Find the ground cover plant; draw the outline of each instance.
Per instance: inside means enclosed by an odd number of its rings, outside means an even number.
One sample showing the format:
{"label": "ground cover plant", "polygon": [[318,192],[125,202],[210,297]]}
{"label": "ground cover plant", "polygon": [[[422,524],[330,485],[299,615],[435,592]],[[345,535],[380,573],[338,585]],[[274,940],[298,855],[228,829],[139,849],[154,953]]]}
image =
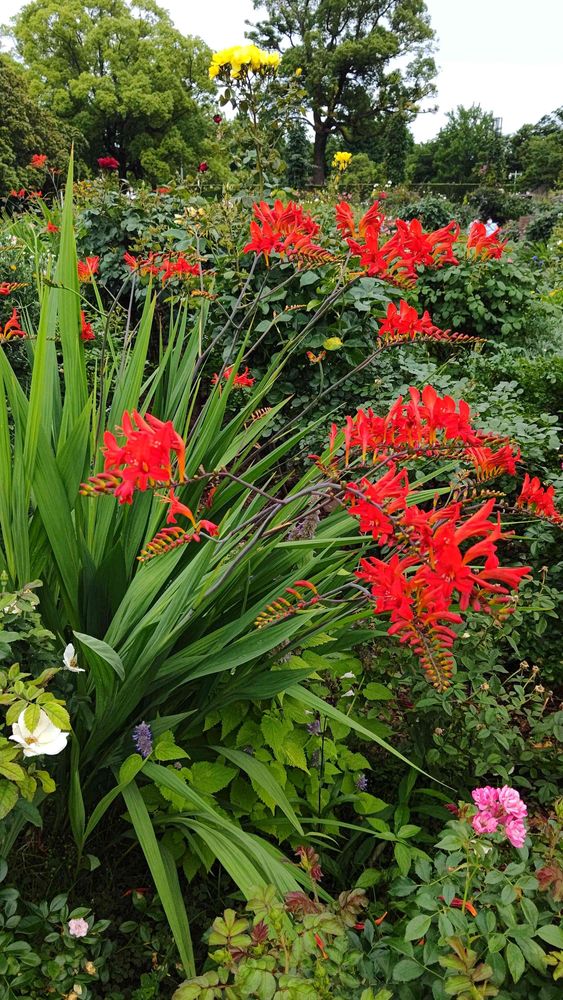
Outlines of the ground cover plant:
{"label": "ground cover plant", "polygon": [[[63,203],[9,222],[6,267],[22,265],[6,285],[1,354],[3,478],[1,512],[4,659],[3,848],[9,878],[30,824],[65,841],[72,860],[58,874],[62,904],[31,900],[42,920],[84,931],[89,953],[49,952],[54,936],[20,912],[17,897],[5,889],[13,961],[1,973],[31,995],[42,995],[39,968],[60,970],[60,995],[159,996],[246,996],[416,996],[414,981],[434,995],[501,995],[507,977],[549,999],[558,968],[556,923],[559,879],[557,777],[544,774],[561,731],[556,669],[548,640],[537,665],[542,636],[559,599],[548,575],[534,574],[561,523],[552,491],[531,473],[554,476],[549,439],[532,434],[537,405],[486,413],[483,388],[473,408],[455,399],[457,385],[475,394],[487,355],[483,328],[465,333],[445,298],[442,327],[425,310],[425,288],[438,278],[494,280],[507,248],[476,225],[466,240],[454,221],[429,232],[418,222],[390,221],[381,201],[362,214],[342,199],[322,225],[293,202],[257,203],[252,214],[233,206],[185,208],[180,229],[167,230],[167,192],[146,203],[162,214],[147,240],[138,218],[139,244],[107,257],[86,241],[76,254],[71,176]],[[463,827],[473,811],[461,806],[457,845],[435,840],[448,814],[453,776],[461,800],[488,777],[520,791],[529,806],[518,806],[511,842],[529,861],[515,871],[530,898],[521,932],[493,888],[505,863],[479,848],[479,835],[496,830]],[[103,836],[130,844],[156,890],[162,931],[105,903],[116,923],[112,933],[96,902],[93,926],[76,887],[95,884],[105,866]],[[193,906],[221,871],[228,914],[211,932],[210,945],[223,947],[205,967],[202,944],[189,931],[213,923],[216,905]],[[500,920],[499,947],[492,957],[471,932],[467,907],[484,893],[483,934]],[[463,844],[469,853],[459,869],[465,881],[428,898],[409,873],[439,889]],[[137,946],[128,981],[114,974],[116,933]],[[441,374],[444,360],[472,367],[473,383]],[[291,399],[294,380],[302,370],[313,373],[308,393]],[[388,380],[376,401],[364,375],[375,370]],[[508,328],[491,356],[513,351]],[[255,918],[236,917],[242,894]],[[511,430],[522,411],[522,451]],[[237,222],[229,241],[219,211]],[[399,794],[390,794],[384,772],[395,775]],[[433,377],[414,388],[413,373]],[[41,750],[49,769],[34,770]],[[132,887],[141,906],[147,889]]]}

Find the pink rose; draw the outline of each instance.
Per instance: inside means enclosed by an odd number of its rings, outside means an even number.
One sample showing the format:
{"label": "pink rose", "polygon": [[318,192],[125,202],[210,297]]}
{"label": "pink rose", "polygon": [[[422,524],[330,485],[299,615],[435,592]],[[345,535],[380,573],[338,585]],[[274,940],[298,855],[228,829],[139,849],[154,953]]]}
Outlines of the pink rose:
{"label": "pink rose", "polygon": [[490,786],[485,786],[485,787],[474,789],[472,792],[472,796],[477,807],[481,810],[492,809],[497,805],[498,799],[498,790]]}
{"label": "pink rose", "polygon": [[527,813],[527,808],[521,799],[518,791],[507,786],[503,786],[499,793],[499,801],[505,812],[516,818],[523,818]]}
{"label": "pink rose", "polygon": [[488,812],[482,812],[474,815],[472,822],[473,829],[479,834],[488,833],[493,833],[497,830],[498,823],[497,819]]}
{"label": "pink rose", "polygon": [[524,825],[521,820],[514,818],[510,818],[505,825],[505,832],[508,839],[513,846],[517,848],[523,847],[526,839],[526,830]]}
{"label": "pink rose", "polygon": [[88,934],[89,928],[87,921],[82,918],[75,918],[68,921],[68,932],[72,937],[79,938],[86,936]]}

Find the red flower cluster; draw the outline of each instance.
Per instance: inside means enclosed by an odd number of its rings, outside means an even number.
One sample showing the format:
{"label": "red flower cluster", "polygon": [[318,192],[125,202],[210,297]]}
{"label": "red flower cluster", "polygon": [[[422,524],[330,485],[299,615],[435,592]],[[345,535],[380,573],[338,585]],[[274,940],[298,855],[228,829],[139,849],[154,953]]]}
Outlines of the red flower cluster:
{"label": "red flower cluster", "polygon": [[377,334],[388,343],[394,343],[417,339],[421,339],[459,343],[472,343],[481,339],[472,336],[458,333],[453,333],[449,330],[442,330],[433,324],[427,310],[420,317],[415,308],[410,306],[405,300],[401,299],[398,309],[392,302],[388,307],[385,320],[381,324]]}
{"label": "red flower cluster", "polygon": [[26,190],[27,189],[23,188],[18,190],[12,188],[9,193],[10,196],[15,198],[22,199],[26,197]]}
{"label": "red flower cluster", "polygon": [[126,438],[123,444],[119,444],[113,433],[105,431],[103,452],[105,460],[103,473],[90,478],[81,488],[81,494],[87,495],[112,492],[121,503],[131,503],[135,489],[142,491],[157,484],[169,484],[172,480],[173,454],[176,459],[177,480],[183,482],[185,474],[185,443],[170,421],[164,422],[147,413],[144,417],[135,410],[131,415],[125,410],[118,432]]}
{"label": "red flower cluster", "polygon": [[304,212],[302,208],[291,201],[285,207],[281,200],[276,200],[273,209],[264,201],[252,206],[256,220],[250,223],[251,240],[243,249],[244,253],[252,252],[263,253],[266,259],[274,252],[288,256],[313,251],[323,253],[322,248],[313,244],[312,239],[319,231],[319,226],[310,215]]}
{"label": "red flower cluster", "polygon": [[521,492],[517,500],[517,506],[521,508],[527,508],[539,516],[547,519],[558,525],[563,524],[563,516],[556,508],[554,502],[554,486],[543,487],[537,477],[530,478],[529,474],[525,474]]}
{"label": "red flower cluster", "polygon": [[103,156],[98,158],[97,162],[99,167],[103,170],[114,171],[119,169],[119,161],[115,158],[111,156]]}
{"label": "red flower cluster", "polygon": [[[252,387],[255,382],[255,378],[251,377],[249,368],[247,366],[242,374],[235,374],[232,384],[234,388]],[[231,377],[233,370],[233,365],[225,368],[223,374],[223,378],[227,383]],[[220,381],[219,375],[214,373],[211,380],[212,384],[215,385]]]}
{"label": "red flower cluster", "polygon": [[85,313],[81,310],[80,314],[81,326],[81,340],[86,341],[95,340],[95,335],[93,331],[92,325],[86,321]]}
{"label": "red flower cluster", "polygon": [[390,612],[391,625],[388,631],[414,650],[432,684],[441,691],[448,686],[454,664],[451,649],[457,635],[450,626],[463,621],[460,612],[469,608],[491,614],[495,609],[506,610],[509,591],[518,588],[522,578],[529,573],[529,567],[500,567],[496,542],[504,537],[499,520],[489,520],[496,502],[493,498],[468,517],[461,502],[453,503],[441,508],[437,504],[428,512],[406,500],[412,499],[406,471],[396,478],[393,466],[383,479],[391,476],[399,480],[387,501],[383,487],[377,494],[378,482],[370,493],[364,481],[352,489],[364,498],[356,501],[349,510],[360,518],[360,530],[370,530],[378,543],[400,545],[404,556],[395,552],[387,562],[372,556],[361,560],[357,576],[369,583],[377,614]]}
{"label": "red flower cluster", "polygon": [[0,342],[10,340],[16,337],[25,337],[28,335],[21,328],[19,316],[17,309],[15,307],[10,318],[5,324],[4,327],[0,324]]}
{"label": "red flower cluster", "polygon": [[[359,448],[364,462],[367,455],[390,466],[375,483],[365,477],[347,485],[345,496],[351,514],[359,519],[360,532],[371,535],[379,546],[392,547],[392,555],[383,559],[371,556],[362,560],[356,575],[369,583],[376,613],[390,613],[389,635],[396,635],[416,652],[431,682],[440,690],[448,686],[454,663],[451,649],[456,636],[452,625],[462,623],[461,613],[470,607],[488,613],[508,613],[509,591],[517,589],[529,567],[501,568],[497,554],[497,542],[503,538],[499,517],[490,519],[496,502],[491,498],[469,516],[461,499],[440,506],[437,497],[429,511],[419,506],[406,469],[398,471],[392,459],[454,455],[474,464],[480,482],[502,472],[514,474],[519,455],[505,442],[494,452],[491,446],[496,440],[472,428],[470,408],[463,400],[457,405],[450,396],[441,397],[429,385],[421,392],[411,387],[408,402],[400,396],[383,418],[360,410],[354,418],[347,416],[344,431],[346,465],[353,449]],[[339,430],[334,424],[329,438],[333,452]]]}
{"label": "red flower cluster", "polygon": [[379,202],[375,202],[361,219],[356,230],[352,209],[348,203],[342,201],[336,208],[337,227],[354,255],[359,257],[361,266],[368,275],[382,277],[399,284],[414,284],[418,275],[417,269],[420,265],[441,267],[445,264],[458,264],[453,252],[453,245],[459,237],[459,225],[453,222],[433,232],[425,233],[419,220],[415,219],[409,222],[399,219],[395,221],[395,233],[383,243],[381,241],[385,217],[379,210]]}
{"label": "red flower cluster", "polygon": [[78,278],[80,282],[90,282],[93,276],[98,272],[100,259],[99,256],[92,256],[83,261],[79,260],[77,263]]}
{"label": "red flower cluster", "polygon": [[34,168],[41,169],[45,167],[48,158],[46,154],[33,154],[29,165]]}
{"label": "red flower cluster", "polygon": [[191,276],[198,276],[202,273],[200,263],[190,263],[186,257],[181,253],[172,254],[152,253],[145,259],[138,258],[127,252],[124,255],[124,261],[131,271],[137,271],[143,276],[150,275],[155,277],[160,276],[163,284],[173,278],[183,278]]}
{"label": "red flower cluster", "polygon": [[54,234],[59,232],[59,227],[50,221],[48,221],[46,227],[46,232],[49,233]]}
{"label": "red flower cluster", "polygon": [[498,229],[488,236],[486,232],[486,227],[481,221],[475,221],[472,225],[470,229],[467,241],[467,250],[473,249],[475,255],[487,259],[500,259],[506,247],[507,243],[499,240],[500,229]]}
{"label": "red flower cluster", "polygon": [[[363,461],[369,452],[373,457],[374,464],[378,459],[419,454],[429,456],[437,452],[459,452],[465,446],[490,443],[488,436],[474,430],[471,424],[471,417],[469,405],[461,399],[458,406],[451,396],[440,397],[432,386],[426,386],[421,393],[415,388],[410,387],[408,403],[401,396],[395,401],[385,416],[376,416],[370,408],[366,411],[358,410],[355,417],[347,416],[344,431],[346,465],[352,448],[360,447]],[[339,428],[333,423],[330,440],[333,448]]]}

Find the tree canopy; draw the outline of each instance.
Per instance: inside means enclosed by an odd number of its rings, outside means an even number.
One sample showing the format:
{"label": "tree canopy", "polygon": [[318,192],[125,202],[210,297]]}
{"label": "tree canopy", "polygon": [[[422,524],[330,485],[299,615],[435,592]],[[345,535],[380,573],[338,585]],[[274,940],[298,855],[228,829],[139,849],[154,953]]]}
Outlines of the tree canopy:
{"label": "tree canopy", "polygon": [[253,0],[256,9],[265,9],[266,18],[257,23],[250,34],[260,44],[283,53],[282,67],[290,74],[300,69],[302,82],[306,92],[314,135],[314,181],[319,184],[324,181],[326,166],[326,149],[329,136],[336,134],[352,141],[368,123],[399,113],[408,121],[412,121],[417,113],[419,101],[434,92],[432,81],[436,71],[431,52],[433,35],[424,0]]}
{"label": "tree canopy", "polygon": [[29,93],[29,81],[27,72],[7,54],[1,54],[0,59],[0,193],[5,195],[13,188],[35,189],[43,186],[44,172],[30,166],[31,158],[34,154],[47,154],[49,166],[64,170],[68,159],[68,151],[73,140],[79,142],[79,135],[59,121],[46,109],[39,106]]}
{"label": "tree canopy", "polygon": [[169,15],[151,0],[138,0],[133,6],[122,0],[32,0],[13,20],[13,36],[17,53],[30,70],[31,92],[42,106],[81,131],[88,141],[87,161],[94,168],[98,156],[111,155],[117,159],[123,176],[128,170],[138,177],[160,180],[172,170],[196,164],[207,129],[206,96],[211,89],[207,75],[210,51],[200,39],[185,37],[174,27]]}
{"label": "tree canopy", "polygon": [[447,123],[439,132],[435,139],[416,148],[411,158],[411,180],[415,182],[431,181],[454,183],[496,181],[504,179],[506,142],[496,128],[493,113],[486,112],[478,105],[473,105],[469,108],[459,107],[447,114]]}

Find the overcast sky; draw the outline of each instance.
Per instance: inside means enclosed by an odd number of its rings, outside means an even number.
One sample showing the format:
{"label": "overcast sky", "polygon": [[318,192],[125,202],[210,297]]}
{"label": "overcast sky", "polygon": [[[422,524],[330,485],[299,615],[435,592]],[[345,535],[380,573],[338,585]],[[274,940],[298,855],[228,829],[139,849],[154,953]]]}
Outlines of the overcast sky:
{"label": "overcast sky", "polygon": [[[563,104],[563,0],[427,0],[427,6],[437,37],[436,61],[439,68],[437,97],[438,113],[419,116],[413,127],[415,138],[420,142],[434,136],[444,122],[446,112],[461,104],[467,107],[475,102],[502,119],[505,134],[514,131],[526,122],[533,122]],[[252,0],[161,0],[161,5],[169,10],[178,28],[188,34],[200,35],[215,50],[244,40],[245,20],[255,18]],[[6,20],[24,5],[22,0],[0,0],[0,18]]]}

